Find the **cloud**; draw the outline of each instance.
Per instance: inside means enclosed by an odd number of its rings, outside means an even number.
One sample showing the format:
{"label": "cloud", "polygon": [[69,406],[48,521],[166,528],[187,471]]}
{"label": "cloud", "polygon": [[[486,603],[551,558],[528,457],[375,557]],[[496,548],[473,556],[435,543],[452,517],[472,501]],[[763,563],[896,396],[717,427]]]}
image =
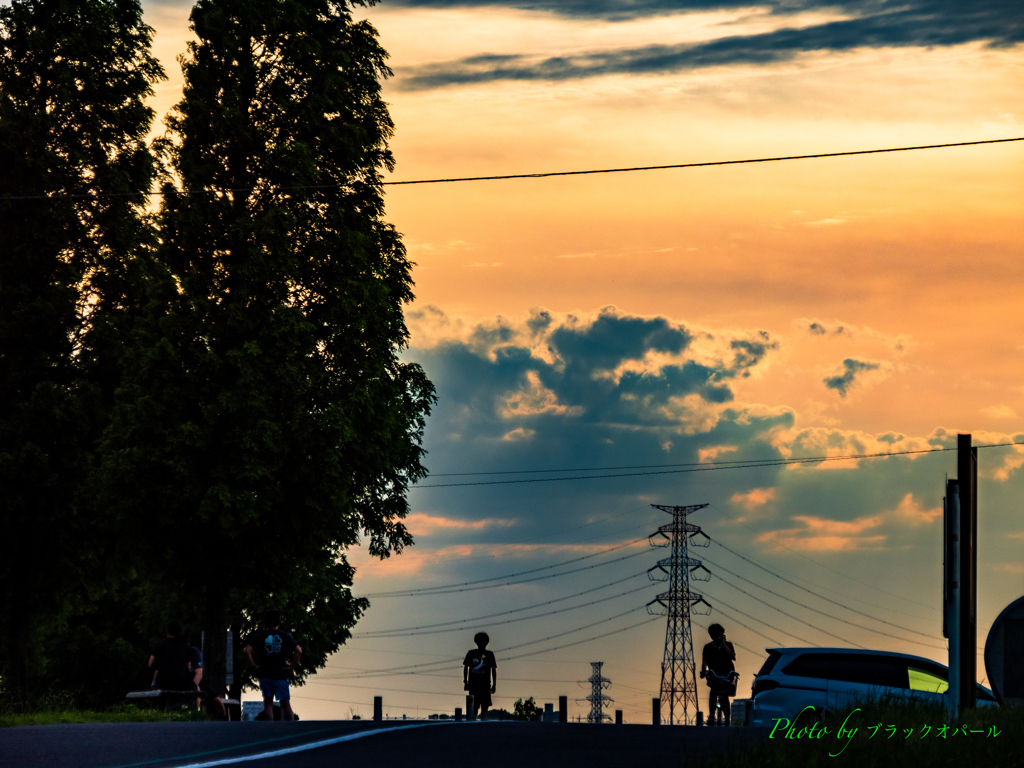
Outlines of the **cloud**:
{"label": "cloud", "polygon": [[436,516],[425,513],[411,513],[406,517],[404,522],[414,536],[427,536],[439,529],[450,529],[478,531],[483,529],[496,527],[503,528],[515,525],[515,520],[491,518],[471,520],[447,518],[442,516]]}
{"label": "cloud", "polygon": [[755,488],[748,492],[744,493],[736,493],[730,498],[733,503],[740,504],[749,510],[759,506],[762,506],[775,499],[776,492],[775,488]]}
{"label": "cloud", "polygon": [[739,446],[719,445],[721,446],[714,446],[699,449],[698,454],[700,463],[706,463],[710,462],[720,455],[727,453],[736,452]]}
{"label": "cloud", "polygon": [[[664,317],[636,316],[607,307],[592,315],[556,315],[543,309],[534,310],[526,321],[501,318],[475,324],[454,320],[432,307],[410,317],[414,349],[409,353],[444,370],[440,394],[462,404],[462,418],[473,418],[479,431],[489,426],[500,436],[513,435],[515,427],[537,431],[565,428],[565,418],[579,420],[586,428],[665,429],[673,434],[703,432],[713,429],[735,396],[730,382],[750,377],[778,346],[765,331],[701,332]],[[789,414],[764,414],[764,420],[789,423]],[[667,434],[659,436],[659,446],[673,439]]]}
{"label": "cloud", "polygon": [[1012,409],[1007,406],[992,406],[981,409],[981,414],[995,418],[1017,418],[1016,414]]}
{"label": "cloud", "polygon": [[805,331],[812,336],[833,338],[840,337],[844,339],[865,342],[877,342],[897,352],[904,352],[914,344],[912,337],[906,334],[889,334],[881,332],[867,326],[859,326],[849,323],[834,321],[829,322],[818,319],[801,318],[795,321],[795,326]]}
{"label": "cloud", "polygon": [[906,522],[913,526],[930,524],[942,516],[944,509],[940,506],[925,511],[918,502],[914,500],[913,493],[907,493],[898,506],[892,513],[892,518],[898,521]]}
{"label": "cloud", "polygon": [[[399,87],[410,91],[500,81],[560,81],[614,75],[666,74],[711,67],[738,65],[763,65],[786,62],[810,52],[843,52],[861,48],[952,46],[981,41],[992,47],[1009,47],[1024,41],[1024,22],[1014,0],[979,0],[969,3],[952,3],[947,0],[918,0],[894,9],[874,0],[833,4],[813,3],[768,3],[777,16],[812,9],[828,9],[843,13],[847,17],[801,28],[790,27],[757,34],[724,36],[714,40],[672,45],[657,45],[536,58],[517,54],[487,54],[401,69]],[[580,2],[514,3],[510,6],[573,16],[586,16],[617,20],[692,10],[738,9],[746,4],[727,2],[686,4],[609,2],[592,4]],[[447,7],[471,5],[457,0],[417,2],[407,0],[407,4]]]}
{"label": "cloud", "polygon": [[502,440],[508,442],[528,441],[533,438],[536,434],[535,430],[519,427],[509,432],[502,436]]}
{"label": "cloud", "polygon": [[759,535],[758,541],[775,544],[779,548],[786,547],[798,551],[848,551],[869,548],[876,548],[885,541],[886,536],[882,534],[864,535],[866,531],[876,528],[885,521],[882,515],[863,517],[850,521],[837,521],[809,515],[801,515],[791,518],[803,524],[802,527],[786,529]]}
{"label": "cloud", "polygon": [[879,369],[881,364],[867,361],[860,361],[852,358],[848,358],[843,361],[844,372],[839,375],[825,378],[823,382],[827,388],[836,390],[842,398],[846,397],[849,388],[853,385],[858,374]]}

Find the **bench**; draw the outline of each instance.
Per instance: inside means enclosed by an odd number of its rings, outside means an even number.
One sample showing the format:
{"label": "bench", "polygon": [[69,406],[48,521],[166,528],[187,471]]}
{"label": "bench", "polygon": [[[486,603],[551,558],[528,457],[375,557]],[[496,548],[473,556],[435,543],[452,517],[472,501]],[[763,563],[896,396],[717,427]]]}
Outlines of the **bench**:
{"label": "bench", "polygon": [[[155,705],[162,705],[165,712],[171,708],[191,703],[198,699],[205,699],[209,694],[205,691],[175,691],[156,689],[151,690],[130,692],[125,697],[126,701],[137,703],[149,702]],[[240,720],[239,712],[240,704],[238,700],[227,698],[222,699],[229,720]],[[231,717],[232,712],[236,712],[236,717]]]}

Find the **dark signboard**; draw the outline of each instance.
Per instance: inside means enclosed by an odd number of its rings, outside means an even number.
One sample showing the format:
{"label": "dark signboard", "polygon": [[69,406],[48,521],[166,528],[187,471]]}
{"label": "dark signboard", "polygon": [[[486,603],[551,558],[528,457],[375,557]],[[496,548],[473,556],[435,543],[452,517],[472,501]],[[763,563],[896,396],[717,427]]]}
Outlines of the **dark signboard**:
{"label": "dark signboard", "polygon": [[1024,597],[1020,597],[1003,610],[991,628],[985,645],[984,658],[989,684],[1000,703],[1024,705]]}

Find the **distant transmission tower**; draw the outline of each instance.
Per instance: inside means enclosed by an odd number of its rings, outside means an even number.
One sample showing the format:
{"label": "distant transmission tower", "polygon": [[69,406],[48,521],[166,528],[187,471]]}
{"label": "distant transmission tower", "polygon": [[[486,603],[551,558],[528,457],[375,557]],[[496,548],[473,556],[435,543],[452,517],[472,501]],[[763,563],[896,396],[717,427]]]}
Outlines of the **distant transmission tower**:
{"label": "distant transmission tower", "polygon": [[586,681],[580,681],[581,686],[588,682],[591,686],[591,695],[583,699],[576,699],[577,703],[587,702],[591,703],[591,710],[587,717],[587,722],[600,724],[606,720],[610,721],[611,717],[603,713],[603,705],[613,703],[613,699],[603,693],[611,684],[610,680],[602,676],[602,667],[604,662],[591,662],[592,668],[592,676]]}
{"label": "distant transmission tower", "polygon": [[[710,579],[710,573],[699,560],[688,557],[688,541],[698,535],[704,537],[705,543],[693,542],[695,546],[709,546],[710,538],[697,526],[686,522],[687,515],[709,505],[702,504],[687,506],[651,505],[674,516],[671,523],[660,527],[649,539],[652,546],[661,547],[671,546],[671,554],[649,570],[648,575],[653,581],[669,581],[669,590],[660,594],[647,605],[648,612],[654,615],[668,615],[664,653],[661,671],[661,712],[667,712],[669,724],[694,724],[699,709],[690,618],[691,613],[708,614],[712,610],[701,594],[689,592],[689,580],[692,572],[695,579],[705,581]],[[694,718],[690,719],[689,708],[692,703]],[[706,606],[707,610],[696,609],[699,604]],[[652,608],[656,604],[661,608]]]}

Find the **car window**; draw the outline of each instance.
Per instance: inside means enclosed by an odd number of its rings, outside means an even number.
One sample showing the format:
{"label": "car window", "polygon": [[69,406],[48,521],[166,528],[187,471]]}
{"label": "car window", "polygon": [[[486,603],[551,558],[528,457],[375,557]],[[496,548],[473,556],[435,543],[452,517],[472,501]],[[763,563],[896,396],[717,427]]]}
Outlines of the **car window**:
{"label": "car window", "polygon": [[827,679],[829,670],[831,654],[806,653],[801,655],[785,666],[782,672],[787,675]]}
{"label": "car window", "polygon": [[768,651],[769,655],[759,671],[755,676],[767,675],[773,670],[777,662],[781,657],[781,653],[777,651]]}
{"label": "car window", "polygon": [[928,671],[909,665],[907,670],[908,674],[909,688],[912,690],[936,693],[946,693],[948,689],[948,683],[944,676],[940,677]]}
{"label": "car window", "polygon": [[908,676],[906,662],[900,659],[878,655],[856,654],[831,654],[831,663],[827,675],[829,679],[882,687],[908,688]]}
{"label": "car window", "polygon": [[[908,663],[908,681],[911,689],[939,693],[948,693],[948,668],[939,664],[916,660]],[[994,697],[990,694],[979,684],[976,693],[978,700],[989,701],[995,701]]]}

